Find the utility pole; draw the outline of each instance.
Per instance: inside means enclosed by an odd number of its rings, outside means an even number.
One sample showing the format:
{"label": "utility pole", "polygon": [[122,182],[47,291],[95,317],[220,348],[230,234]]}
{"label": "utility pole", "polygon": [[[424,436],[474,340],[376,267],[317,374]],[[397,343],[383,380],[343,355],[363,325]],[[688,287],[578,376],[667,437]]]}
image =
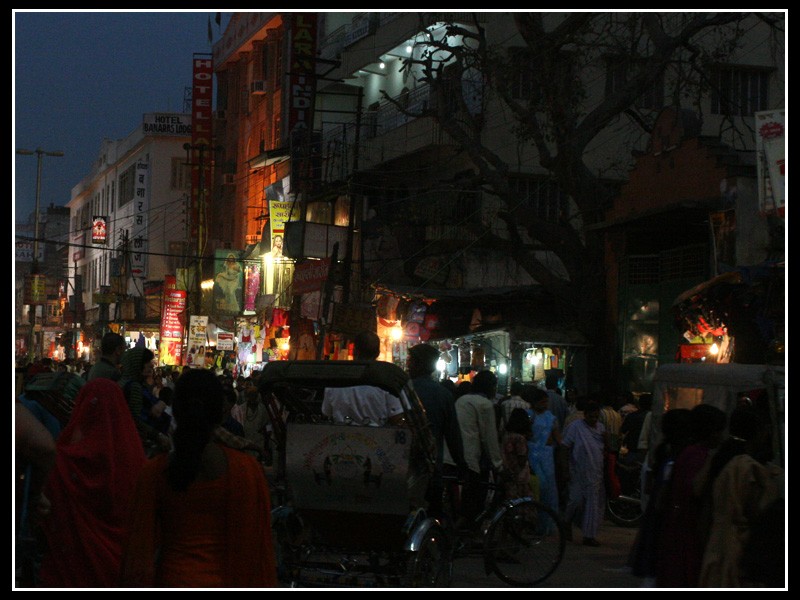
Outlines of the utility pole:
{"label": "utility pole", "polygon": [[[206,152],[215,150],[204,144],[193,145],[186,142],[183,146],[187,153],[187,164],[199,167],[199,174],[197,220],[196,274],[196,297],[194,314],[199,315],[202,313],[202,291],[201,287],[202,279],[202,262],[207,237],[205,185],[205,170]],[[197,158],[198,162],[196,165],[188,159],[189,153],[193,150],[197,152]]]}
{"label": "utility pole", "polygon": [[[31,303],[29,307],[29,318],[31,326],[29,347],[28,351],[29,361],[35,357],[35,328],[37,307],[40,299],[38,293],[41,289],[41,276],[39,272],[38,255],[40,231],[39,214],[41,187],[42,156],[63,157],[65,153],[58,151],[48,151],[38,148],[35,150],[17,149],[16,153],[22,155],[37,155],[37,171],[35,205],[35,213],[33,255],[30,284],[37,290],[36,298],[31,289]],[[43,331],[41,335],[43,345]],[[42,353],[43,347],[40,352],[40,358]]]}

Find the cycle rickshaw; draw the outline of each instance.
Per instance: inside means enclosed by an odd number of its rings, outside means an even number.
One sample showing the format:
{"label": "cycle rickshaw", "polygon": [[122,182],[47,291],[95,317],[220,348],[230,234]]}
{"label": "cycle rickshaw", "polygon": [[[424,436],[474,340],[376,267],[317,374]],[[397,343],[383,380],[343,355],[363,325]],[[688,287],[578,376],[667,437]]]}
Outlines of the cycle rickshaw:
{"label": "cycle rickshaw", "polygon": [[[452,581],[453,561],[460,538],[449,519],[436,519],[417,509],[434,465],[435,443],[422,405],[405,371],[390,363],[370,361],[282,361],[267,364],[258,384],[271,416],[274,437],[272,487],[276,497],[272,517],[280,582],[287,587],[448,587]],[[486,521],[480,528],[480,546],[487,576],[493,573],[509,585],[526,587],[540,584],[556,570],[565,552],[564,526],[555,512],[530,497],[510,499],[497,498],[480,517]],[[373,385],[400,397],[404,406],[405,426],[370,427],[331,423],[321,412],[326,389]],[[556,523],[555,533],[543,533],[548,518]]]}
{"label": "cycle rickshaw", "polygon": [[[285,361],[269,363],[261,373],[259,386],[270,413],[275,441],[272,485],[277,500],[272,514],[280,581],[288,587],[447,587],[452,576],[452,555],[442,522],[413,509],[412,490],[423,488],[432,469],[435,447],[424,411],[404,371],[392,363],[374,361]],[[405,411],[405,426],[372,427],[333,423],[320,413],[326,388],[343,388],[363,385],[376,386],[402,399]]]}

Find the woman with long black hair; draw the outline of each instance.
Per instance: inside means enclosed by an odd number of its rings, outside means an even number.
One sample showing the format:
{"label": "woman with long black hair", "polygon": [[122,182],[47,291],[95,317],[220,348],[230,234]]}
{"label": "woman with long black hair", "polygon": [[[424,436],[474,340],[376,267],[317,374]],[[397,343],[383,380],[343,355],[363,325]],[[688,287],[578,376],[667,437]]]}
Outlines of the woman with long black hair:
{"label": "woman with long black hair", "polygon": [[214,588],[219,587],[273,587],[277,585],[275,559],[270,526],[270,494],[263,469],[252,456],[214,441],[214,430],[222,423],[224,388],[212,371],[193,369],[184,373],[176,383],[173,413],[177,425],[173,435],[173,451],[168,455],[160,455],[148,462],[140,476],[133,505],[132,525],[123,563],[123,585],[138,587]]}

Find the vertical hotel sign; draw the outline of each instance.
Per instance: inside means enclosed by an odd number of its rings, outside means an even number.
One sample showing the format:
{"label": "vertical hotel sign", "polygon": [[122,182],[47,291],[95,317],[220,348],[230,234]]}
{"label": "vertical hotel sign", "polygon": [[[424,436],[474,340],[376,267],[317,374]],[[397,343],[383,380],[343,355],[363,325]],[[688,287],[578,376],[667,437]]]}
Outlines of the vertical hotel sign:
{"label": "vertical hotel sign", "polygon": [[191,236],[202,241],[207,237],[206,225],[208,190],[210,186],[211,170],[209,153],[211,148],[212,132],[213,61],[210,55],[195,54],[193,58],[193,73],[191,125],[192,137],[191,160]]}
{"label": "vertical hotel sign", "polygon": [[161,322],[159,352],[159,365],[180,365],[182,356],[183,326],[180,319],[186,308],[186,291],[177,289],[175,276],[169,275],[165,277],[161,316]]}
{"label": "vertical hotel sign", "polygon": [[135,167],[134,192],[134,220],[131,244],[131,276],[141,278],[145,278],[147,274],[148,230],[149,197],[148,182],[148,163],[138,160]]}
{"label": "vertical hotel sign", "polygon": [[306,191],[311,167],[311,134],[313,123],[316,82],[317,13],[291,13],[291,33],[289,41],[289,77],[287,89],[288,98],[287,125],[291,150],[292,164],[292,190]]}

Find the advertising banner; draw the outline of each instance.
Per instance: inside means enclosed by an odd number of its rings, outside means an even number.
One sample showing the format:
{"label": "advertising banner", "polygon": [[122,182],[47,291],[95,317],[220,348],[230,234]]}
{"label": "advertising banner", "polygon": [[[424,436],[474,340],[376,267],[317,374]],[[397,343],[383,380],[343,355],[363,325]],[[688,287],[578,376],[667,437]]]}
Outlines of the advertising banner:
{"label": "advertising banner", "polygon": [[107,223],[108,219],[107,216],[94,216],[92,223],[92,244],[105,245],[107,242]]}
{"label": "advertising banner", "polygon": [[130,261],[131,267],[131,276],[138,278],[146,278],[147,272],[148,236],[149,204],[148,171],[149,166],[146,162],[138,161],[135,170],[134,193],[134,220],[132,232]]}
{"label": "advertising banner", "polygon": [[242,311],[243,281],[242,252],[233,250],[215,250],[215,271],[213,295],[215,309],[218,313],[227,314],[237,314]]}
{"label": "advertising banner", "polygon": [[207,342],[208,317],[192,315],[190,318],[189,331],[187,341],[187,350],[186,365],[197,368],[203,368],[205,365],[205,358]]}
{"label": "advertising banner", "polygon": [[758,175],[760,210],[762,214],[776,214],[783,217],[785,213],[785,111],[780,109],[775,111],[764,111],[755,113],[757,175]]}
{"label": "advertising banner", "polygon": [[216,347],[218,351],[234,351],[234,334],[230,332],[217,331],[217,343]]}
{"label": "advertising banner", "polygon": [[159,366],[169,365],[173,366],[182,364],[183,325],[180,318],[186,308],[186,291],[177,289],[175,276],[169,275],[165,276],[161,318],[159,360]]}

